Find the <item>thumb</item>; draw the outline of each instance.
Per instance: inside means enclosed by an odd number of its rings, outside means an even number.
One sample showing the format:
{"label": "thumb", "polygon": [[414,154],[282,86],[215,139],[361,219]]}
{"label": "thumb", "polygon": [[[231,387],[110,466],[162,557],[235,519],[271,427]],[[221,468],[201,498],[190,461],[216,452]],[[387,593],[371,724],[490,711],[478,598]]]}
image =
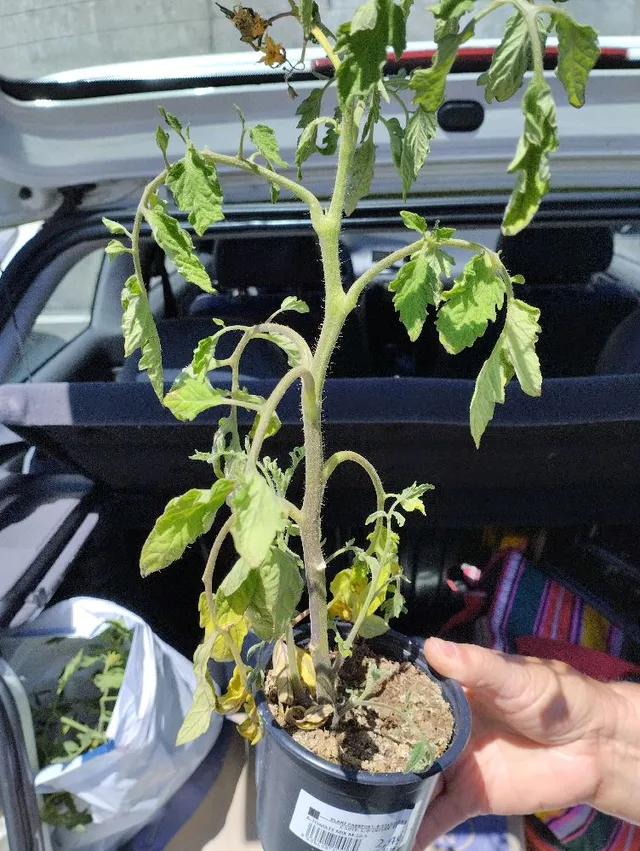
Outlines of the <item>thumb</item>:
{"label": "thumb", "polygon": [[435,799],[428,808],[415,840],[413,851],[427,851],[428,847],[437,839],[447,833],[461,823],[467,820],[472,814],[465,806],[464,798],[444,793]]}
{"label": "thumb", "polygon": [[425,644],[425,656],[430,666],[442,675],[454,679],[474,693],[475,698],[492,703],[504,704],[513,701],[519,701],[532,685],[532,676],[539,671],[541,664],[536,660],[515,656],[508,656],[500,652],[469,644],[458,644],[431,637]]}

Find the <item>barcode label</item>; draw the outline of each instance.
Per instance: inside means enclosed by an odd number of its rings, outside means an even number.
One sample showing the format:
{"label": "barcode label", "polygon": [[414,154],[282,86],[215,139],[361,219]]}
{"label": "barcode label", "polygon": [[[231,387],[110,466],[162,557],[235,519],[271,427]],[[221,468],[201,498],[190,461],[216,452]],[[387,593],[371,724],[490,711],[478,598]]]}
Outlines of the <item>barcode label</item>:
{"label": "barcode label", "polygon": [[411,809],[385,814],[358,813],[332,807],[301,789],[289,826],[291,831],[310,846],[319,851],[410,851],[414,820],[412,816],[421,815]]}
{"label": "barcode label", "polygon": [[323,851],[360,851],[362,844],[362,839],[353,839],[333,833],[315,825],[309,825],[304,839]]}

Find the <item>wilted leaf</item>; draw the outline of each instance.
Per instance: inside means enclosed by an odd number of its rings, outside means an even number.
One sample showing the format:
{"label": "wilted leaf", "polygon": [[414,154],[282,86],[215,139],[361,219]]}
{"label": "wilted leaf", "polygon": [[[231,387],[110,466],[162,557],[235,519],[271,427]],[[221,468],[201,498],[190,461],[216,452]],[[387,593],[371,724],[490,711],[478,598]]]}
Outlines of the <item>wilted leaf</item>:
{"label": "wilted leaf", "polygon": [[283,529],[286,514],[283,502],[260,474],[254,470],[239,486],[233,496],[232,503],[234,518],[232,533],[237,552],[252,567],[260,567],[269,554],[275,535]]}
{"label": "wilted leaf", "polygon": [[138,370],[146,370],[154,390],[159,399],[163,399],[163,377],[162,358],[160,340],[144,287],[138,280],[135,274],[125,281],[121,296],[121,301],[123,310],[122,327],[124,338],[124,353],[127,358],[138,349],[142,350],[138,366]]}
{"label": "wilted leaf", "polygon": [[344,210],[347,216],[352,215],[360,200],[368,195],[374,175],[375,161],[375,152],[376,148],[373,142],[373,133],[355,150],[345,198]]}
{"label": "wilted leaf", "polygon": [[435,113],[429,112],[419,105],[408,122],[404,135],[402,148],[400,169],[402,181],[403,195],[405,199],[412,186],[428,155],[430,148],[430,144],[437,132],[437,123]]}
{"label": "wilted leaf", "polygon": [[475,442],[478,447],[486,427],[493,417],[496,404],[504,403],[506,385],[515,373],[524,392],[532,396],[539,396],[541,392],[541,377],[539,361],[534,347],[541,329],[538,324],[539,310],[514,298],[508,308],[505,328],[492,353],[483,366],[478,377],[471,403],[471,430]]}
{"label": "wilted leaf", "polygon": [[268,556],[257,570],[256,588],[247,611],[247,616],[254,632],[263,640],[272,640],[285,632],[294,615],[303,590],[304,584],[297,562],[292,555],[273,546]]}
{"label": "wilted leaf", "polygon": [[198,235],[202,236],[211,224],[224,219],[222,208],[223,194],[219,182],[215,165],[204,158],[189,141],[184,158],[175,163],[169,170],[165,183],[172,193],[178,207],[182,212],[187,212],[189,221]]}
{"label": "wilted leaf", "polygon": [[552,16],[558,37],[558,64],[556,73],[567,93],[569,101],[574,107],[578,108],[584,105],[586,85],[591,71],[597,62],[600,54],[597,32],[591,26],[577,24],[569,15],[557,13]]}
{"label": "wilted leaf", "polygon": [[413,747],[405,768],[405,773],[422,773],[428,770],[436,759],[436,752],[433,744],[424,739],[420,739]]}
{"label": "wilted leaf", "polygon": [[164,398],[163,403],[177,419],[184,421],[191,421],[199,414],[208,409],[229,403],[230,391],[213,388],[206,376],[196,377],[185,370],[178,377]]}
{"label": "wilted leaf", "polygon": [[317,729],[324,726],[333,715],[334,710],[331,704],[315,704],[305,710],[303,707],[293,707],[285,714],[285,721],[294,723],[299,729],[306,730],[310,730]]}
{"label": "wilted leaf", "polygon": [[206,292],[214,293],[209,276],[195,253],[191,237],[167,211],[160,200],[152,196],[152,207],[144,208],[143,213],[152,230],[154,240],[173,261],[181,275],[188,281],[195,284]]}
{"label": "wilted leaf", "polygon": [[426,318],[428,305],[438,305],[442,288],[435,262],[435,253],[422,250],[401,267],[396,277],[389,285],[389,290],[394,293],[393,303],[412,341],[416,341],[421,332]]}
{"label": "wilted leaf", "polygon": [[281,158],[279,151],[279,146],[273,129],[265,125],[259,124],[251,128],[249,135],[252,141],[267,162],[272,165],[276,165],[283,168],[287,168],[288,164]]}
{"label": "wilted leaf", "polygon": [[[505,101],[512,97],[522,86],[525,73],[532,67],[533,53],[526,18],[518,11],[507,22],[501,43],[496,49],[489,69],[479,77],[478,84],[485,87],[485,98],[488,104],[494,100]],[[544,48],[547,32],[541,17],[537,17],[540,44],[533,47],[537,50]]]}
{"label": "wilted leaf", "polygon": [[233,714],[240,711],[248,695],[246,687],[242,680],[240,669],[236,665],[226,691],[218,700],[218,711],[225,714]]}
{"label": "wilted leaf", "polygon": [[521,101],[525,118],[525,127],[515,156],[509,167],[509,172],[520,172],[515,187],[504,215],[502,230],[507,235],[512,235],[522,230],[531,220],[537,211],[541,201],[548,190],[550,177],[549,154],[557,150],[559,143],[557,134],[556,111],[550,88],[545,81],[533,78]]}
{"label": "wilted leaf", "polygon": [[462,276],[456,280],[454,288],[443,294],[444,302],[440,308],[436,324],[439,332],[441,343],[449,353],[455,354],[472,345],[485,333],[489,321],[494,322],[503,304],[506,293],[505,283],[495,269],[489,258],[485,253],[474,255],[466,265]]}
{"label": "wilted leaf", "polygon": [[169,502],[160,518],[156,522],[143,547],[140,559],[141,574],[145,576],[169,565],[181,557],[188,546],[210,529],[218,509],[223,505],[226,498],[233,488],[233,482],[222,479],[217,481],[210,489],[193,489]]}
{"label": "wilted leaf", "polygon": [[196,679],[196,685],[191,706],[186,715],[177,736],[176,745],[180,746],[195,739],[206,732],[210,726],[211,716],[217,705],[217,698],[214,686],[208,668],[212,642],[211,637],[205,637],[204,641],[199,645],[194,654],[193,660]]}

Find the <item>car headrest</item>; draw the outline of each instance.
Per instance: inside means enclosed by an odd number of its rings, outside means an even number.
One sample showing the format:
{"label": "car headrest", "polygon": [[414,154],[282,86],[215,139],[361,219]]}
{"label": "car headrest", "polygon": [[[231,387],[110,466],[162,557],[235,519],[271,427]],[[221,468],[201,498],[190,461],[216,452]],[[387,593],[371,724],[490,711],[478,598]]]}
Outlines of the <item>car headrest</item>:
{"label": "car headrest", "polygon": [[527,283],[534,286],[577,285],[587,283],[593,274],[608,270],[613,257],[613,236],[609,228],[601,226],[568,226],[564,227],[531,227],[514,236],[505,237],[501,235],[496,249],[502,252],[502,260],[510,273],[523,275]]}
{"label": "car headrest", "polygon": [[256,287],[262,291],[291,292],[300,289],[323,291],[323,281],[320,251],[317,240],[310,236],[291,237],[282,235],[271,237],[246,239],[234,238],[219,240],[216,245],[214,258],[215,276],[218,288],[222,291],[233,289],[245,290],[249,287]]}

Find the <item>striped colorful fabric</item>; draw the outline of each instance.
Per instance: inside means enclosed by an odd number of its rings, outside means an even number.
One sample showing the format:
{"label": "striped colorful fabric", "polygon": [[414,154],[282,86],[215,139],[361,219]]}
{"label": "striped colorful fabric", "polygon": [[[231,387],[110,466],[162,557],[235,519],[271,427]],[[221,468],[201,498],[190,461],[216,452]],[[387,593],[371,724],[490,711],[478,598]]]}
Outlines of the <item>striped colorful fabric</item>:
{"label": "striped colorful fabric", "polygon": [[[520,551],[511,550],[502,554],[492,568],[493,573],[498,572],[498,578],[489,614],[489,630],[493,647],[504,652],[517,652],[518,640],[524,636],[534,636],[606,652],[611,657],[638,659],[638,648],[627,640],[622,630],[612,624],[595,608],[587,603],[578,595],[532,566]],[[561,848],[570,851],[637,851],[640,847],[640,829],[598,812],[587,806],[578,806],[566,810],[538,814],[527,829],[527,844],[536,851],[554,851]]]}

